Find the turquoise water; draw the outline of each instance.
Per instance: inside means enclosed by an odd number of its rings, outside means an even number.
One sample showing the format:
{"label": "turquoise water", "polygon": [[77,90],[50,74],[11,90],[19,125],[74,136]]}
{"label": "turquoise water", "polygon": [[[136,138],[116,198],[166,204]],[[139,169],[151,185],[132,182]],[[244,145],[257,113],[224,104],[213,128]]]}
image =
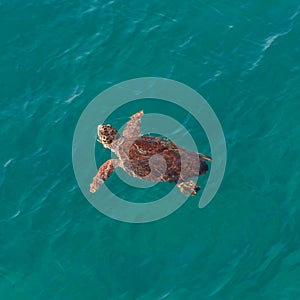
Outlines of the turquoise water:
{"label": "turquoise water", "polygon": [[[2,1],[0,5],[1,54],[0,59],[1,137],[0,164],[1,203],[0,216],[0,299],[245,299],[300,299],[299,279],[300,275],[299,169],[300,53],[300,2],[295,0],[279,1],[136,1]],[[166,77],[185,83],[203,95],[216,113],[223,127],[228,149],[227,169],[221,188],[212,202],[205,209],[197,209],[198,201],[192,198],[173,214],[162,220],[146,224],[130,224],[118,222],[99,213],[83,196],[77,184],[72,167],[72,138],[77,121],[86,105],[100,92],[124,80],[144,76]],[[97,145],[98,161],[110,154]],[[207,142],[200,129],[198,136],[203,143],[203,149],[209,152]],[[196,134],[192,124],[187,124],[188,129]]]}

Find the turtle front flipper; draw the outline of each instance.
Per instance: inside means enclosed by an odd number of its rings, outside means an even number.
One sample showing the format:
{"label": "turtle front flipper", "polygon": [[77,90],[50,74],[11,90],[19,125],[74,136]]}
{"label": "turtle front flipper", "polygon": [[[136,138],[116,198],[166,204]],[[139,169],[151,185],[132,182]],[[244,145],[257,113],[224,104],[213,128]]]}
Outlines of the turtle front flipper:
{"label": "turtle front flipper", "polygon": [[140,131],[141,119],[144,114],[143,110],[140,111],[136,113],[137,114],[132,115],[130,121],[128,121],[123,132],[123,136],[127,138],[138,137],[140,136]]}
{"label": "turtle front flipper", "polygon": [[178,183],[177,182],[177,186],[184,195],[191,195],[195,196],[200,189],[200,185],[199,187],[194,181],[190,180],[191,181],[185,181]]}
{"label": "turtle front flipper", "polygon": [[107,161],[99,168],[97,175],[96,173],[96,175],[93,179],[92,183],[90,185],[90,191],[91,193],[95,193],[99,188],[109,177],[114,171],[115,169],[118,165],[118,160],[116,159],[111,159]]}

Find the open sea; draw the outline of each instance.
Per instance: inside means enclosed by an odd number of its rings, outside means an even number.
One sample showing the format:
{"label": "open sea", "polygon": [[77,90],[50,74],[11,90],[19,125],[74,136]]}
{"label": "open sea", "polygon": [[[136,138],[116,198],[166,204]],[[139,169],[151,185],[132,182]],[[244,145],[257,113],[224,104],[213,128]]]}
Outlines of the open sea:
{"label": "open sea", "polygon": [[[0,153],[0,300],[127,299],[224,300],[296,300],[300,299],[300,17],[300,0],[273,1],[261,0],[244,1],[212,0],[169,1],[105,0],[40,0],[0,0],[0,123],[1,142]],[[84,109],[99,93],[120,82],[138,77],[164,77],[184,83],[202,95],[214,110],[222,126],[227,144],[227,166],[221,187],[212,202],[203,209],[198,208],[199,195],[192,197],[178,210],[164,219],[144,224],[125,223],[109,218],[94,208],[82,194],[74,174],[72,162],[72,141],[77,122]],[[155,100],[151,102],[136,102],[111,116],[111,122],[125,123],[131,114],[143,108],[152,112],[163,109]],[[189,114],[178,112],[177,118],[199,142],[204,153],[211,154],[205,133],[189,122]],[[170,186],[166,183],[150,189],[124,190],[128,200],[154,198]],[[99,144],[95,146],[98,165],[102,164],[111,154]],[[111,189],[125,189],[114,173],[108,183]],[[200,178],[200,186],[205,187],[207,175]],[[107,102],[103,107],[103,113],[111,110]]]}

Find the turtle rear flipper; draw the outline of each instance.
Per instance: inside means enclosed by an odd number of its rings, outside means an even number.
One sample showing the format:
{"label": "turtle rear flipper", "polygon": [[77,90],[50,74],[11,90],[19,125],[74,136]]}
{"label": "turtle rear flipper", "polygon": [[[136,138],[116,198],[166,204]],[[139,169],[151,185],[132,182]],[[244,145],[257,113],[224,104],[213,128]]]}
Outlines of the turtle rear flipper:
{"label": "turtle rear flipper", "polygon": [[201,153],[198,153],[198,154],[201,160],[202,159],[209,161],[212,161],[212,158],[211,157]]}
{"label": "turtle rear flipper", "polygon": [[177,182],[177,186],[183,194],[187,196],[190,195],[195,196],[200,189],[200,185],[199,187],[194,181],[190,180],[191,181],[185,181],[178,183]]}

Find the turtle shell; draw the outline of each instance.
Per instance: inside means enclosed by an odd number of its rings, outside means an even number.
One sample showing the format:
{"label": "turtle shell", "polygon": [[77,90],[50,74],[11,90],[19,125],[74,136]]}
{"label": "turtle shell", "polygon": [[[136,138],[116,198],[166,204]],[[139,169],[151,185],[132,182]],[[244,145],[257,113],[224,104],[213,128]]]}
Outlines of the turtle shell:
{"label": "turtle shell", "polygon": [[192,177],[196,177],[206,172],[208,168],[205,162],[200,159],[198,154],[179,147],[173,142],[166,138],[146,136],[142,136],[134,139],[125,139],[119,150],[119,157],[125,169],[130,175],[155,182],[160,181],[168,181],[174,183],[185,180]]}

